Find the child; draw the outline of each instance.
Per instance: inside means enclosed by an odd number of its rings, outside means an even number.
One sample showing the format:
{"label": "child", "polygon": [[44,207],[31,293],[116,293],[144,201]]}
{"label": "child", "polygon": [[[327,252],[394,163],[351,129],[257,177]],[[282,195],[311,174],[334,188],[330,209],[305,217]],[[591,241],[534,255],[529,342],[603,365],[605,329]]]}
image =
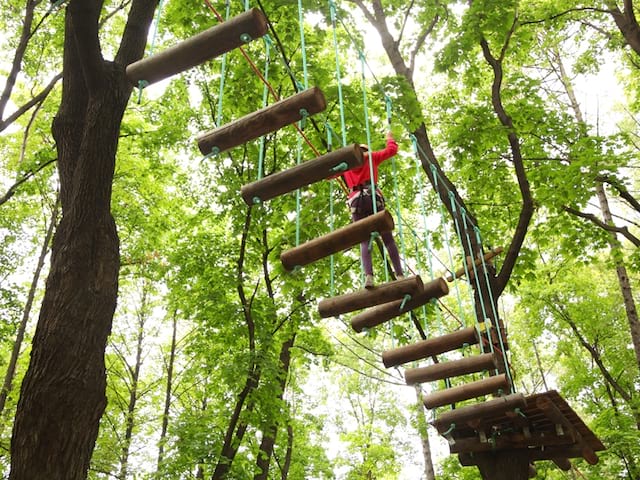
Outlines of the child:
{"label": "child", "polygon": [[[360,145],[363,152],[364,161],[362,166],[345,172],[343,176],[350,190],[347,202],[350,207],[352,215],[352,221],[358,221],[374,213],[373,206],[373,198],[375,198],[377,212],[385,209],[384,198],[377,186],[378,174],[378,167],[384,161],[394,156],[397,152],[398,146],[390,131],[386,135],[386,147],[382,150],[374,151],[369,153],[367,145]],[[380,234],[387,250],[398,279],[403,278],[403,271],[397,246],[391,232],[387,232]],[[365,274],[365,289],[373,288],[374,284],[372,261],[368,241],[362,241],[360,247],[361,257]],[[373,178],[375,186],[375,192],[371,192],[371,170],[373,170]],[[369,166],[372,161],[372,168]]]}

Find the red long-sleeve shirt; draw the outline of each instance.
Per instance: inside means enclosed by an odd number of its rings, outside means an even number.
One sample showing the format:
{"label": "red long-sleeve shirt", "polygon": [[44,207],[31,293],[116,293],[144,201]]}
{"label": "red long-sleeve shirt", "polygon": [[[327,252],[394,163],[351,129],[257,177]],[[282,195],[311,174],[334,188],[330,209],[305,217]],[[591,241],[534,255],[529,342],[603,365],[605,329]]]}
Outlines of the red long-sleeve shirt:
{"label": "red long-sleeve shirt", "polygon": [[346,171],[343,175],[346,183],[350,190],[348,197],[353,197],[357,192],[353,190],[353,187],[364,184],[371,184],[371,172],[369,159],[371,158],[373,162],[373,166],[374,184],[378,182],[378,166],[384,161],[394,156],[398,150],[398,143],[393,139],[387,139],[386,146],[383,150],[373,151],[369,156],[368,152],[364,153],[364,161],[362,166]]}

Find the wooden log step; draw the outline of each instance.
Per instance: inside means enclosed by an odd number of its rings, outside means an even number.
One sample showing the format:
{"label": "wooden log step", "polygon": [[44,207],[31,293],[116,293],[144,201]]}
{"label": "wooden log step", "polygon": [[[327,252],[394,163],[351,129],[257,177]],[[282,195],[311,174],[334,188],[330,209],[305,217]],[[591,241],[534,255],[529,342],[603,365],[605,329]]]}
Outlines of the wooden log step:
{"label": "wooden log step", "polygon": [[438,431],[441,434],[449,430],[452,424],[459,425],[468,423],[478,419],[485,419],[501,415],[506,412],[518,408],[522,409],[526,407],[526,397],[521,393],[515,393],[480,403],[466,406],[440,413],[431,423]]}
{"label": "wooden log step", "polygon": [[291,271],[298,266],[303,266],[335,253],[345,250],[364,241],[369,241],[372,231],[381,233],[393,230],[394,222],[390,212],[383,210],[358,221],[350,223],[323,236],[311,240],[284,252],[280,255],[280,259],[285,269]]}
{"label": "wooden log step", "polygon": [[323,92],[317,87],[313,87],[281,100],[234,121],[202,134],[196,139],[200,150],[203,155],[216,154],[247,142],[301,120],[306,115],[312,115],[323,111],[326,107],[326,102]]}
{"label": "wooden log step", "polygon": [[413,276],[403,279],[389,282],[378,285],[370,289],[363,289],[350,293],[326,299],[319,302],[318,309],[320,316],[324,318],[335,316],[376,305],[390,302],[391,300],[400,299],[408,295],[413,295],[421,291],[423,284],[420,276]]}
{"label": "wooden log step", "polygon": [[423,396],[423,403],[426,408],[433,409],[445,405],[453,404],[458,402],[485,395],[497,393],[501,390],[505,393],[509,387],[509,383],[505,374],[495,376],[454,387],[434,392],[430,394]]}
{"label": "wooden log step", "polygon": [[422,290],[412,297],[409,301],[404,303],[400,300],[381,305],[356,315],[351,320],[351,326],[356,332],[360,332],[366,328],[372,328],[407,312],[424,305],[434,298],[439,298],[447,294],[449,290],[447,283],[441,277],[425,284]]}
{"label": "wooden log step", "polygon": [[459,349],[466,345],[473,345],[479,343],[475,327],[468,327],[463,329],[441,336],[423,340],[414,344],[404,346],[391,350],[383,352],[382,357],[384,365],[388,368],[406,363],[441,354],[452,350]]}
{"label": "wooden log step", "polygon": [[261,179],[241,187],[241,195],[247,205],[250,205],[266,201],[299,188],[330,177],[335,175],[342,171],[354,168],[363,164],[363,157],[361,148],[356,143],[328,153],[309,161],[304,162],[286,170],[269,175]]}
{"label": "wooden log step", "polygon": [[478,258],[474,261],[472,261],[471,257],[467,256],[466,259],[467,268],[463,267],[459,268],[454,274],[449,273],[446,277],[446,281],[450,282],[465,275],[467,271],[472,278],[474,274],[473,269],[474,264],[477,267],[483,264],[483,259],[485,263],[488,262],[503,251],[503,247],[497,247],[484,254],[483,258]]}
{"label": "wooden log step", "polygon": [[230,51],[252,40],[264,36],[268,30],[267,18],[259,8],[254,8],[212,27],[180,43],[161,52],[135,62],[126,67],[126,75],[130,82],[136,86],[141,81],[148,85],[184,71]]}
{"label": "wooden log step", "polygon": [[493,353],[485,353],[485,354],[470,356],[456,360],[438,363],[424,367],[406,369],[404,372],[405,380],[408,385],[414,385],[419,383],[435,381],[462,375],[497,369],[500,362]]}

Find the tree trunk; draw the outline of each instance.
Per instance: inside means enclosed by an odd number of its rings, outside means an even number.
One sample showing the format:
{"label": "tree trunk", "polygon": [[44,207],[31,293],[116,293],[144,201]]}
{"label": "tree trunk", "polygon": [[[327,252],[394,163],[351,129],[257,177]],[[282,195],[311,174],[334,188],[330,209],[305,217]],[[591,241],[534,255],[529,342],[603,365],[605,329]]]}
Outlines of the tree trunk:
{"label": "tree trunk", "polygon": [[177,314],[174,310],[172,326],[172,338],[170,352],[169,362],[167,366],[167,377],[164,408],[163,412],[161,433],[159,441],[157,466],[156,468],[157,474],[160,471],[164,453],[164,447],[166,440],[166,434],[167,434],[172,391],[173,371],[175,359],[176,347],[177,318]]}
{"label": "tree trunk", "polygon": [[[632,293],[629,277],[627,273],[625,265],[621,258],[620,252],[621,246],[616,234],[612,232],[609,241],[612,254],[616,264],[616,273],[624,304],[636,357],[636,361],[640,371],[640,323],[636,306]],[[606,224],[613,225],[613,221],[604,187],[601,182],[597,182],[596,186],[596,190],[603,218]]]}
{"label": "tree trunk", "polygon": [[[142,364],[143,344],[145,330],[144,329],[147,318],[147,293],[143,289],[143,296],[138,313],[137,337],[135,361],[133,368],[127,363],[123,355],[122,360],[131,377],[131,384],[128,389],[130,394],[126,417],[126,425],[120,462],[120,472],[118,476],[119,480],[126,480],[127,476],[130,448],[135,422],[135,412],[138,399],[138,392],[140,372]],[[142,287],[146,290],[146,285]]]}
{"label": "tree trunk", "polygon": [[287,447],[285,456],[285,460],[282,466],[281,473],[281,480],[287,480],[291,464],[292,459],[293,445],[293,436],[294,434],[292,425],[288,423],[287,428]]}
{"label": "tree trunk", "polygon": [[[268,478],[270,461],[273,454],[275,444],[278,430],[278,419],[273,419],[265,430],[260,446],[256,463],[258,473],[254,476],[254,480],[267,480]],[[279,357],[279,362],[281,369],[278,373],[280,377],[279,384],[279,394],[276,401],[282,402],[286,386],[291,359],[291,349],[295,341],[296,334],[295,333],[281,345],[281,349]]]}
{"label": "tree trunk", "polygon": [[435,475],[428,433],[428,426],[426,418],[424,405],[422,404],[421,388],[418,383],[414,388],[416,394],[417,404],[417,427],[420,435],[424,461],[424,468],[425,480],[435,480]]}
{"label": "tree trunk", "polygon": [[[620,242],[615,232],[611,232],[609,242],[612,254],[616,264],[616,273],[624,304],[636,356],[636,361],[640,369],[640,323],[628,276],[625,265],[619,254],[621,247]],[[568,96],[576,119],[581,123],[585,123],[584,118],[579,103],[576,98],[572,83],[565,70],[561,54],[557,51],[553,51],[552,55],[555,65],[550,61],[558,76]],[[596,181],[596,192],[599,202],[603,218],[605,224],[610,225],[614,225],[604,185],[601,181]]]}
{"label": "tree trunk", "polygon": [[57,146],[62,217],[53,241],[50,273],[32,346],[30,363],[22,384],[11,443],[11,480],[85,480],[98,432],[99,422],[106,404],[106,382],[104,354],[116,304],[119,266],[119,242],[115,224],[110,211],[112,185],[120,125],[132,88],[125,76],[125,65],[142,56],[157,0],[133,0],[115,63],[102,59],[98,34],[102,0],[71,0],[66,7],[62,99],[52,129]]}
{"label": "tree trunk", "polygon": [[40,276],[50,244],[57,220],[59,203],[57,198],[52,213],[50,223],[47,229],[31,284],[21,321],[16,334],[16,339],[13,346],[11,355],[0,394],[0,415],[5,410],[6,400],[12,388],[12,384],[15,374],[18,359],[22,345],[26,328],[30,315],[36,291]]}
{"label": "tree trunk", "polygon": [[484,480],[527,480],[529,472],[529,459],[528,452],[526,450],[503,450],[498,452],[474,453],[474,460]]}

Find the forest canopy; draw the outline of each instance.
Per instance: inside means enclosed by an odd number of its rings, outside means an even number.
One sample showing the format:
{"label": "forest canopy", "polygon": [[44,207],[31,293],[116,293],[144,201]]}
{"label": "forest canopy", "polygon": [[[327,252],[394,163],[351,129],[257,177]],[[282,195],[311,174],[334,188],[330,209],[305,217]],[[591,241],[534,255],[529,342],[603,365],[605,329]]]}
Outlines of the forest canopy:
{"label": "forest canopy", "polygon": [[[640,261],[640,204],[637,198],[640,33],[634,1],[360,1],[185,2],[181,0],[61,0],[56,2],[4,0],[2,11],[0,125],[0,362],[4,379],[0,397],[0,439],[3,476],[12,479],[459,479],[488,478],[483,466],[464,466],[434,424],[450,403],[424,408],[444,390],[486,378],[505,381],[506,393],[532,395],[557,390],[604,446],[596,463],[582,457],[535,462],[536,478],[640,478],[640,325],[635,301]],[[378,325],[355,329],[363,306],[323,316],[322,307],[345,294],[352,301],[376,297],[364,288],[358,242],[289,269],[280,255],[352,225],[341,165],[310,182],[299,169],[284,182],[285,191],[266,200],[244,194],[248,186],[328,156],[343,159],[384,148],[388,133],[398,142],[398,153],[380,166],[379,182],[407,278],[398,280],[379,236],[370,236],[376,290],[395,293],[400,311],[412,300],[394,286],[410,284],[415,276],[436,292],[422,305]],[[463,331],[491,340],[460,344],[461,348],[388,368],[381,361],[387,351]],[[420,368],[472,357],[478,350],[492,357],[492,367],[456,377],[407,384]],[[220,52],[184,68],[186,42],[249,16],[258,24],[253,35],[231,28],[206,46]],[[167,78],[133,77],[131,65],[179,47],[178,54],[161,62]],[[311,93],[321,109],[297,108],[267,116],[280,102]],[[226,128],[233,130],[228,148],[203,139]],[[458,408],[493,397],[488,393],[456,403]]]}

